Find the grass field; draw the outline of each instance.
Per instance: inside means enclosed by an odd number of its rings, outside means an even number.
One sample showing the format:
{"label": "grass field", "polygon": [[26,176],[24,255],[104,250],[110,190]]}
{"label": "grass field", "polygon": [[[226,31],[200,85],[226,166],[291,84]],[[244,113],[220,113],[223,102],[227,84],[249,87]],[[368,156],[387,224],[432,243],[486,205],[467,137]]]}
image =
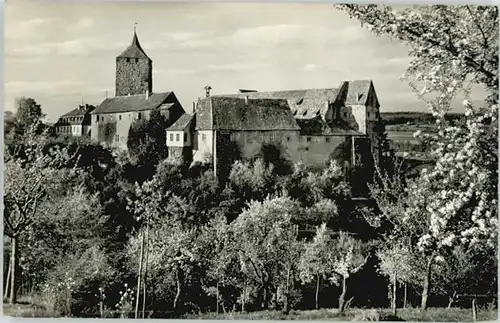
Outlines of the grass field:
{"label": "grass field", "polygon": [[[245,313],[238,312],[218,313],[185,314],[181,318],[188,319],[227,320],[295,320],[306,321],[310,320],[329,321],[414,321],[437,322],[473,322],[472,310],[469,308],[431,308],[423,312],[416,308],[397,309],[397,317],[392,317],[390,309],[362,309],[352,308],[343,313],[339,313],[337,309],[301,310],[292,310],[287,316],[278,311],[260,311]],[[4,302],[3,311],[3,316],[20,317],[53,317],[54,315],[46,311],[43,307],[32,304],[30,298],[20,299],[20,303],[12,305]],[[497,321],[497,309],[483,309],[478,309],[477,316],[477,321]]]}

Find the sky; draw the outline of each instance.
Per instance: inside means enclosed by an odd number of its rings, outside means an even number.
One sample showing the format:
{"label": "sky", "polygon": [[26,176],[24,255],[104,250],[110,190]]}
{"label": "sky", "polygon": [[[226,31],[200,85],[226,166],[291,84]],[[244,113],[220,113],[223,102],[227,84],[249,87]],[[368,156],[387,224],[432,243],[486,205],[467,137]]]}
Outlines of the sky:
{"label": "sky", "polygon": [[208,84],[212,87],[212,94],[235,93],[239,88],[266,91],[276,90],[338,87],[343,80],[372,79],[383,111],[427,111],[425,105],[400,78],[404,73],[410,60],[407,47],[395,40],[376,36],[330,4],[320,3],[231,3],[136,3],[88,2],[66,3],[58,1],[15,0],[5,3],[5,110],[15,110],[15,97],[30,96],[41,104],[48,121],[56,121],[59,116],[77,107],[82,102],[98,105],[108,96],[114,96],[115,80],[115,58],[131,43],[135,22],[139,40],[146,53],[153,61],[153,92],[174,91],[186,111],[191,112],[192,102],[205,95],[204,87]]}

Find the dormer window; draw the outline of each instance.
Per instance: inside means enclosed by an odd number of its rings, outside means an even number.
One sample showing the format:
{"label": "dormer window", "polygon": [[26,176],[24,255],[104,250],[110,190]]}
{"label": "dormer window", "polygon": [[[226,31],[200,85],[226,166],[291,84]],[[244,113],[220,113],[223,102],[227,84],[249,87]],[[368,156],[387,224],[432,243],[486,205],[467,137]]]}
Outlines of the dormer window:
{"label": "dormer window", "polygon": [[362,99],[363,95],[364,94],[358,94],[358,101],[360,101]]}
{"label": "dormer window", "polygon": [[136,57],[135,62],[138,63],[139,59],[137,58]]}
{"label": "dormer window", "polygon": [[304,116],[306,116],[307,112],[307,110],[306,110],[301,114]]}
{"label": "dormer window", "polygon": [[295,116],[297,115],[297,111],[296,109],[293,113],[294,117]]}
{"label": "dormer window", "polygon": [[304,99],[303,98],[299,98],[296,102],[297,106],[298,105],[302,104]]}

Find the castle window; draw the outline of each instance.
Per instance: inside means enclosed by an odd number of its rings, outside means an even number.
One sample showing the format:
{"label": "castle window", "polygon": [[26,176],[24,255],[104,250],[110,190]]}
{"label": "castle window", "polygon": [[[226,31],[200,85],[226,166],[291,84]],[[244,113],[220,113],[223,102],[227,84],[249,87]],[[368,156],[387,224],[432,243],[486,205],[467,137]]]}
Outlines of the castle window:
{"label": "castle window", "polygon": [[311,142],[311,137],[307,137],[306,140],[307,142]]}
{"label": "castle window", "polygon": [[187,133],[184,133],[184,142],[187,142]]}
{"label": "castle window", "polygon": [[204,141],[205,143],[206,139],[206,134],[202,134],[202,141]]}
{"label": "castle window", "polygon": [[180,135],[178,134],[176,134],[176,141],[180,141]]}
{"label": "castle window", "polygon": [[172,134],[170,134],[170,141],[172,141],[173,143],[174,139],[174,135]]}

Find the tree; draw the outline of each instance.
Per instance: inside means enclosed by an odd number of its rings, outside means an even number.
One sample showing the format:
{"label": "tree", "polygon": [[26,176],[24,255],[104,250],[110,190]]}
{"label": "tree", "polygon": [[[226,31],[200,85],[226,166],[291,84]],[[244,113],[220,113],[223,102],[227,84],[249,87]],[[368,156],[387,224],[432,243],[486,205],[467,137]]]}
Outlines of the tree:
{"label": "tree", "polygon": [[326,227],[325,223],[317,228],[316,234],[312,242],[306,244],[305,251],[300,262],[300,276],[303,282],[310,282],[315,278],[317,282],[316,293],[316,305],[318,308],[318,296],[320,280],[323,276],[333,284],[341,286],[341,293],[339,297],[339,311],[343,312],[345,308],[345,297],[347,293],[347,279],[362,268],[366,262],[368,257],[368,251],[367,246],[347,233],[343,232],[338,233],[335,238],[331,237],[334,233]]}
{"label": "tree", "polygon": [[[437,146],[433,153],[437,164],[431,171],[423,170],[421,176],[409,185],[408,194],[411,198],[405,211],[404,220],[411,223],[417,218],[422,225],[416,245],[425,257],[426,270],[421,306],[425,310],[431,285],[432,268],[440,254],[457,244],[481,246],[490,249],[496,245],[498,225],[496,216],[497,204],[497,182],[498,156],[497,150],[498,80],[498,8],[493,6],[423,6],[410,9],[396,10],[388,6],[366,5],[339,5],[340,8],[379,35],[384,34],[391,36],[409,45],[411,49],[410,54],[413,59],[406,73],[406,78],[419,97],[426,102],[436,119],[438,134],[427,138]],[[454,99],[459,93],[469,97],[471,83],[482,85],[489,92],[486,101],[490,106],[475,109],[465,100],[466,127],[450,126],[444,117]]]}
{"label": "tree", "polygon": [[22,131],[26,131],[32,126],[39,123],[44,116],[42,112],[41,105],[37,103],[34,99],[27,97],[23,97],[16,99],[16,105],[17,109],[16,113],[17,125]]}
{"label": "tree", "polygon": [[331,242],[330,237],[327,233],[326,224],[323,224],[317,228],[316,234],[311,242],[306,243],[304,253],[303,253],[299,263],[300,278],[303,283],[308,283],[314,280],[316,281],[315,301],[316,309],[319,309],[319,293],[321,284],[321,280],[326,280],[331,270],[328,263],[328,249]]}
{"label": "tree", "polygon": [[5,165],[4,203],[5,207],[4,214],[4,233],[11,238],[12,247],[11,256],[11,284],[10,303],[16,302],[17,283],[16,277],[19,256],[18,251],[19,238],[33,223],[37,217],[41,204],[49,198],[51,192],[58,183],[53,181],[58,178],[58,174],[70,158],[66,150],[54,148],[45,151],[46,136],[36,136],[35,131],[37,124],[33,124],[26,135],[24,156],[12,156],[7,153]]}
{"label": "tree", "polygon": [[293,248],[296,235],[296,228],[292,220],[297,214],[299,208],[298,203],[287,197],[268,198],[262,202],[254,201],[250,202],[247,209],[243,211],[231,225],[234,235],[238,238],[237,251],[239,258],[241,269],[257,287],[262,310],[269,307],[271,293],[276,292],[284,270],[289,280],[291,268],[288,257],[283,257],[283,252],[294,253],[287,248]]}
{"label": "tree", "polygon": [[404,244],[396,244],[392,243],[387,245],[377,251],[377,256],[380,260],[379,267],[379,272],[383,275],[389,277],[392,287],[392,301],[393,315],[396,316],[397,300],[397,283],[402,281],[405,285],[404,306],[406,305],[406,283],[410,283],[413,277],[412,266],[412,254],[410,249]]}

